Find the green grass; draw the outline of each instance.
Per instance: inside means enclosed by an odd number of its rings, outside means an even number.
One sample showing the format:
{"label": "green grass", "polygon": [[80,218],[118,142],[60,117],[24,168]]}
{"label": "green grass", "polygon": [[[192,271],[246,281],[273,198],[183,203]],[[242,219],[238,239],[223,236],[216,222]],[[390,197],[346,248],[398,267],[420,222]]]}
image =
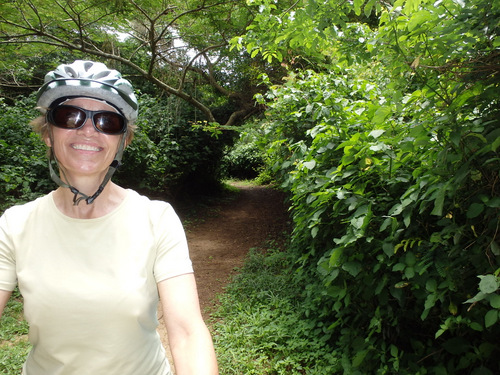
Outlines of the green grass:
{"label": "green grass", "polygon": [[245,264],[220,298],[220,308],[213,316],[212,329],[221,375],[238,374],[257,374],[261,375],[282,374],[290,375],[299,374],[334,374],[337,362],[327,344],[329,338],[321,324],[305,318],[307,313],[301,304],[302,294],[305,287],[294,280],[290,257],[286,253],[271,249],[264,251],[251,248]]}
{"label": "green grass", "polygon": [[0,374],[10,375],[19,374],[26,357],[31,348],[27,338],[28,329],[28,325],[23,316],[23,307],[22,298],[16,288],[3,313],[0,323]]}

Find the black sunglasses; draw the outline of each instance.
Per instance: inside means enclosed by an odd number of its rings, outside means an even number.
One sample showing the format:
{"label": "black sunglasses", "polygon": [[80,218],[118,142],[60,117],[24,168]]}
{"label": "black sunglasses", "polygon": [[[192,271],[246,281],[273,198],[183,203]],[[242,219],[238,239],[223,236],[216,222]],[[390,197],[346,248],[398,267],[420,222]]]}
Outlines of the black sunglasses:
{"label": "black sunglasses", "polygon": [[47,111],[47,121],[57,127],[65,129],[80,129],[84,125],[88,118],[91,118],[94,128],[99,132],[110,135],[114,135],[123,134],[127,128],[127,122],[124,116],[119,113],[105,110],[93,111],[87,110],[79,107],[68,105],[61,105]]}

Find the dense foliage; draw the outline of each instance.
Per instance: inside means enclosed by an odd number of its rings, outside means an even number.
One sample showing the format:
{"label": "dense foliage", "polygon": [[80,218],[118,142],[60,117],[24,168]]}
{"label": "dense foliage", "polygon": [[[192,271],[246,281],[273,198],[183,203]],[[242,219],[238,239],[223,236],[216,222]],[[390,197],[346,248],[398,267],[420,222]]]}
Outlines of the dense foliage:
{"label": "dense foliage", "polygon": [[[361,23],[346,23],[342,28],[343,54],[331,53],[329,71],[324,70],[324,60],[318,60],[320,69],[290,75],[285,85],[273,87],[262,100],[271,108],[262,126],[266,133],[263,143],[282,186],[291,196],[294,228],[292,249],[295,253],[302,277],[308,277],[309,285],[304,291],[309,309],[307,318],[316,321],[331,338],[329,351],[341,360],[341,372],[348,374],[495,374],[500,370],[498,341],[500,305],[499,285],[500,249],[498,242],[500,203],[499,171],[500,167],[499,84],[500,8],[492,2],[476,1],[465,5],[459,2],[400,2],[380,14],[381,25],[376,31]],[[352,52],[363,51],[352,59],[342,57],[347,45]],[[266,40],[265,48],[271,52],[273,47]],[[284,29],[300,33],[285,23]],[[276,52],[285,46],[276,43]]]}
{"label": "dense foliage", "polygon": [[[254,129],[255,124],[252,122],[243,127],[238,131],[239,137],[232,146],[227,148],[222,161],[223,176],[227,178],[234,178],[243,180],[248,179],[255,179],[260,176],[261,180],[264,174],[265,157],[265,153],[260,150],[258,142],[259,138]],[[249,129],[249,131],[245,131],[244,128]]]}
{"label": "dense foliage", "polygon": [[38,115],[34,107],[34,98],[25,98],[18,101],[16,106],[10,106],[0,101],[0,212],[11,205],[31,200],[48,190],[52,184],[49,177],[46,159],[46,147],[39,137],[30,130],[29,122]]}
{"label": "dense foliage", "polygon": [[123,160],[123,165],[118,174],[118,181],[126,186],[169,197],[178,197],[182,195],[204,191],[208,193],[219,188],[221,179],[221,160],[227,145],[232,143],[233,131],[222,131],[215,134],[190,119],[195,117],[190,109],[178,99],[172,97],[160,99],[141,93],[140,100],[140,114],[137,122],[138,130],[131,145],[126,149]]}

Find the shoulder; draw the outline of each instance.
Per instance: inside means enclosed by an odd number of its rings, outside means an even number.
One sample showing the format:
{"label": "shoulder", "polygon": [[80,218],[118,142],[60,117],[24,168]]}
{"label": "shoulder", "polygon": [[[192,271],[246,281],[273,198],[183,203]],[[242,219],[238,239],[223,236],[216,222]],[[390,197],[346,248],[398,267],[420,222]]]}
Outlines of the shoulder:
{"label": "shoulder", "polygon": [[46,210],[50,208],[50,204],[51,194],[49,194],[38,198],[30,202],[23,204],[13,206],[7,209],[2,216],[2,220],[9,222],[17,223],[21,222],[26,221],[35,214],[41,210]]}
{"label": "shoulder", "polygon": [[177,217],[174,209],[170,203],[164,201],[151,199],[149,197],[142,195],[135,191],[129,189],[128,191],[127,204],[132,211],[137,215],[140,212],[148,216],[153,219],[159,219],[166,216],[169,217]]}
{"label": "shoulder", "polygon": [[128,194],[127,199],[130,205],[134,205],[148,209],[173,209],[169,202],[164,201],[152,199],[144,195],[139,194],[136,190],[128,189]]}
{"label": "shoulder", "polygon": [[[167,202],[158,200],[153,200],[130,189],[127,199],[128,211],[125,220],[129,221],[129,224],[133,224],[134,232],[139,233],[147,233],[150,231],[157,242],[159,247],[165,247],[159,244],[166,243],[170,244],[184,241],[185,238],[183,226],[181,221],[171,204]],[[138,230],[139,227],[143,230]]]}
{"label": "shoulder", "polygon": [[[6,210],[4,214],[0,218],[0,243],[10,243],[16,239],[21,239],[26,237],[26,233],[31,228],[39,228],[41,225],[52,222],[50,206],[50,195],[48,195],[24,204],[14,206]],[[46,207],[50,207],[47,211]]]}

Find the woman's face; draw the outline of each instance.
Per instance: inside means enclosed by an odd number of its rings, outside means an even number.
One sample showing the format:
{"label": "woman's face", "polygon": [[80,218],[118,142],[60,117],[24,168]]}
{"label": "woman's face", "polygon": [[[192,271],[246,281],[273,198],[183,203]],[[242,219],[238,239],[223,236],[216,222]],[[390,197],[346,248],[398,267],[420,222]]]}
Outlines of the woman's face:
{"label": "woman's face", "polygon": [[[49,136],[45,136],[45,143],[52,148],[60,165],[69,178],[74,177],[92,177],[101,178],[107,171],[109,166],[114,159],[119,145],[121,135],[108,135],[97,131],[92,124],[92,119],[88,118],[83,126],[79,129],[64,129],[50,125],[49,133],[52,133],[52,141]],[[86,98],[76,98],[63,103],[65,104],[80,107],[91,111],[104,110],[116,112],[114,108],[103,102]]]}

